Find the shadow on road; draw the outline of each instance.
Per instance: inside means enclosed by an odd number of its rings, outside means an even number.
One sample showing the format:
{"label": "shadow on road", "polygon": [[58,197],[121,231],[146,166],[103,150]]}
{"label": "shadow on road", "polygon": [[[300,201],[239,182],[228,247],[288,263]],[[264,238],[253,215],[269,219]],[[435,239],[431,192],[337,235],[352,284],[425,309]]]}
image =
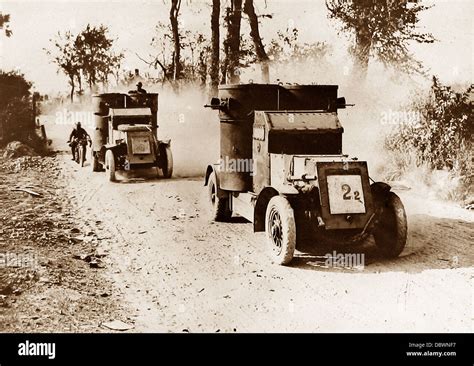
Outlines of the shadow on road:
{"label": "shadow on road", "polygon": [[474,235],[474,223],[462,220],[441,218],[419,214],[408,217],[409,227],[407,246],[399,258],[387,259],[381,256],[372,238],[357,246],[339,246],[317,245],[317,243],[305,242],[298,246],[298,252],[291,263],[291,267],[308,270],[348,272],[361,271],[356,268],[328,267],[325,260],[338,254],[358,254],[364,256],[364,266],[363,273],[372,273],[402,271],[408,273],[415,273],[427,270],[459,268],[468,268],[474,266],[474,251],[472,247],[472,239]]}

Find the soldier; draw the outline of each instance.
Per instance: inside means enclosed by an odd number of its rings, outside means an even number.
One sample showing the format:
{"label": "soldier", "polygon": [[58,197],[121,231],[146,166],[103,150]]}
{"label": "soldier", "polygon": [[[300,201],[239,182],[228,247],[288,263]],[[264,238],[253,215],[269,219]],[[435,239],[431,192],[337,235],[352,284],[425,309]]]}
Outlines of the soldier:
{"label": "soldier", "polygon": [[69,145],[71,148],[72,156],[72,160],[76,160],[74,158],[74,154],[75,148],[79,141],[83,139],[87,139],[87,140],[91,146],[91,139],[89,135],[85,129],[81,127],[81,123],[77,122],[69,137],[69,142],[68,140]]}
{"label": "soldier", "polygon": [[146,90],[142,88],[142,84],[143,85],[141,81],[140,81],[135,85],[137,86],[136,93],[142,94],[146,94],[147,92]]}

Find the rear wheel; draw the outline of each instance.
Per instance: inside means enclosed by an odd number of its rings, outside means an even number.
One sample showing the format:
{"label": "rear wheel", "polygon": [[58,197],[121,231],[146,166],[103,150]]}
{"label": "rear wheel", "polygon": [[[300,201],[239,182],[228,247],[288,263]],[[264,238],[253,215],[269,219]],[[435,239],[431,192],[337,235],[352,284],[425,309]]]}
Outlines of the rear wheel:
{"label": "rear wheel", "polygon": [[112,182],[116,181],[116,174],[115,159],[113,151],[109,150],[108,149],[105,156],[106,172],[106,176],[108,181]]}
{"label": "rear wheel", "polygon": [[266,217],[265,221],[267,241],[273,261],[277,264],[284,265],[290,263],[293,258],[296,245],[296,228],[294,216],[294,212],[288,200],[282,196],[274,196],[269,202],[266,211]]}
{"label": "rear wheel", "polygon": [[383,210],[381,213],[378,224],[373,233],[376,244],[383,256],[389,258],[394,258],[399,256],[405,247],[407,239],[407,221],[404,207],[399,197],[395,193],[390,192],[383,206]]}
{"label": "rear wheel", "polygon": [[161,145],[160,148],[161,166],[161,170],[163,177],[167,179],[171,178],[173,171],[173,159],[171,149],[169,145]]}
{"label": "rear wheel", "polygon": [[217,181],[216,176],[214,172],[212,172],[209,178],[208,187],[209,201],[211,205],[211,219],[215,221],[219,221],[224,222],[229,220],[232,214],[229,205],[229,198],[222,198],[218,197],[217,190]]}

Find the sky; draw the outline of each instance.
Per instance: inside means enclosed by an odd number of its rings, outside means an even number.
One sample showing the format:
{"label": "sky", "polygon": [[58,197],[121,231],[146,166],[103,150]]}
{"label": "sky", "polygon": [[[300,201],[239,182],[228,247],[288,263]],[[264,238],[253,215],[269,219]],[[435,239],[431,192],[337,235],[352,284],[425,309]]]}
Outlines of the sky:
{"label": "sky", "polygon": [[[35,88],[44,93],[67,90],[67,80],[64,75],[58,73],[55,65],[51,63],[43,48],[50,48],[50,40],[59,31],[63,32],[67,30],[78,32],[89,23],[93,25],[103,24],[109,27],[110,33],[116,40],[116,49],[124,52],[125,56],[124,65],[130,69],[138,68],[143,71],[147,71],[145,65],[135,54],[146,57],[153,52],[150,42],[154,34],[154,29],[158,21],[168,22],[169,0],[83,1],[0,0],[0,12],[11,15],[10,27],[14,34],[9,39],[0,34],[0,68],[4,70],[18,69],[35,83]],[[411,49],[420,60],[445,82],[472,82],[474,71],[473,66],[474,0],[431,0],[424,3],[436,5],[423,14],[420,24],[422,31],[430,32],[440,41],[430,45],[414,45]],[[289,24],[294,24],[300,31],[301,40],[309,42],[325,41],[333,45],[332,62],[346,63],[349,40],[342,34],[338,34],[337,27],[333,22],[327,19],[327,11],[323,0],[255,0],[257,13],[269,13],[273,15],[272,20],[264,19],[261,24],[261,31],[264,42],[276,37],[277,30],[285,30]],[[209,34],[210,1],[202,0],[183,0],[181,22],[183,27]],[[224,5],[230,0],[221,0]]]}

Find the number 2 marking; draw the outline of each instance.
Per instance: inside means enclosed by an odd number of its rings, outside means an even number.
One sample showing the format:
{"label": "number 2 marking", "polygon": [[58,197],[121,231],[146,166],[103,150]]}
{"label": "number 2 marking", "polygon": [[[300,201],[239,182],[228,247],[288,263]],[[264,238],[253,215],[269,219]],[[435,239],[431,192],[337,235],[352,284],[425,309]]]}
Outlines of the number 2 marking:
{"label": "number 2 marking", "polygon": [[354,191],[353,196],[353,197],[350,195],[351,191],[351,187],[347,184],[343,184],[341,188],[342,188],[343,194],[343,199],[345,200],[349,200],[353,199],[357,201],[362,202],[360,198],[360,192],[358,191]]}
{"label": "number 2 marking", "polygon": [[357,201],[361,201],[360,198],[360,193],[358,191],[354,191],[354,199]]}
{"label": "number 2 marking", "polygon": [[345,200],[349,200],[352,198],[349,195],[351,191],[351,187],[349,185],[345,184],[343,184],[342,187],[343,195],[343,199]]}

